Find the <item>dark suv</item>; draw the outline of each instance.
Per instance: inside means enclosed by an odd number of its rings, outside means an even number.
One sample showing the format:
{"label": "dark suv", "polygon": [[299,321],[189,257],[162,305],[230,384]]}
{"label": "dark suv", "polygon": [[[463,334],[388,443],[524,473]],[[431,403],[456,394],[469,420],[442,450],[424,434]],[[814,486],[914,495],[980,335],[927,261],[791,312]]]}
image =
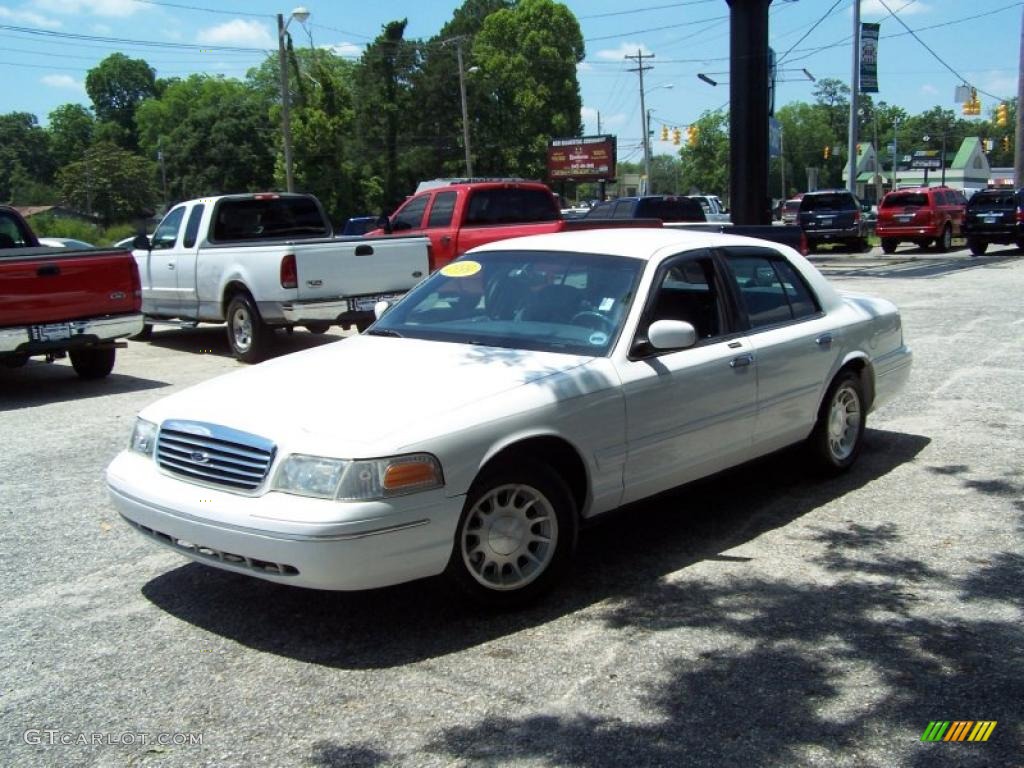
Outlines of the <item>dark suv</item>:
{"label": "dark suv", "polygon": [[801,200],[797,221],[805,234],[809,253],[813,252],[818,244],[833,242],[843,242],[850,251],[863,251],[867,249],[867,226],[863,219],[859,200],[847,190],[823,190],[806,193]]}
{"label": "dark suv", "polygon": [[1024,189],[1016,190],[1006,189],[1004,190],[983,190],[974,194],[968,202],[963,228],[971,252],[975,255],[985,254],[989,243],[1014,244],[1024,251]]}
{"label": "dark suv", "polygon": [[638,197],[624,197],[609,201],[598,203],[583,217],[589,219],[659,219],[665,222],[706,222],[706,217],[703,209],[698,201],[682,196],[671,196],[654,195]]}

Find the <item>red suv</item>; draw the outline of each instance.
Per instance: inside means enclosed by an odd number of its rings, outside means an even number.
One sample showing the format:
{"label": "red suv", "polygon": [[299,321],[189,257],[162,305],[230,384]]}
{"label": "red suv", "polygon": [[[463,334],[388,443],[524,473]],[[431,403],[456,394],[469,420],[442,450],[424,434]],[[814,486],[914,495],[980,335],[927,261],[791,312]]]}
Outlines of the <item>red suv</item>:
{"label": "red suv", "polygon": [[893,191],[886,194],[879,207],[875,233],[881,240],[883,251],[888,254],[894,253],[900,241],[910,241],[924,249],[934,242],[938,253],[950,250],[952,237],[960,235],[965,215],[966,199],[962,192],[946,187],[920,187]]}

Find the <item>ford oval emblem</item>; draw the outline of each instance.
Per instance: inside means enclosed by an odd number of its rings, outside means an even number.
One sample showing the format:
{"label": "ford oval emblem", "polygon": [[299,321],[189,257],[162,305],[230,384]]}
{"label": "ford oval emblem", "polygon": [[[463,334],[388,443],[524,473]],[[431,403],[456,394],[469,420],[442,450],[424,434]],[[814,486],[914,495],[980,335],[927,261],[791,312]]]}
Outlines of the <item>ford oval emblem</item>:
{"label": "ford oval emblem", "polygon": [[210,459],[209,455],[205,452],[201,451],[192,451],[189,456],[190,460],[194,463],[200,464],[204,464],[208,463]]}

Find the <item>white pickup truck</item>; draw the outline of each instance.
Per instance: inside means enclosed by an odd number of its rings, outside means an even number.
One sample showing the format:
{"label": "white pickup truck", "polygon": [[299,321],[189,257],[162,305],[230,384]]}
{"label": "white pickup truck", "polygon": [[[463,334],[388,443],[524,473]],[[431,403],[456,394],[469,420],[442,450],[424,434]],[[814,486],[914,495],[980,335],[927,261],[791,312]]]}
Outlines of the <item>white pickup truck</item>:
{"label": "white pickup truck", "polygon": [[303,326],[313,333],[324,333],[332,324],[365,326],[373,320],[373,304],[402,295],[429,273],[429,241],[423,237],[394,237],[386,238],[336,237],[318,200],[309,194],[257,193],[204,198],[180,203],[168,212],[150,238],[140,234],[132,243],[142,283],[142,309],[146,320],[141,339],[150,336],[154,321],[194,327],[199,322],[227,323],[227,334],[234,356],[244,362],[256,362],[266,355],[275,327]]}
{"label": "white pickup truck", "polygon": [[718,196],[711,195],[688,195],[692,199],[698,201],[703,209],[708,222],[719,222],[723,223],[731,221],[730,214]]}

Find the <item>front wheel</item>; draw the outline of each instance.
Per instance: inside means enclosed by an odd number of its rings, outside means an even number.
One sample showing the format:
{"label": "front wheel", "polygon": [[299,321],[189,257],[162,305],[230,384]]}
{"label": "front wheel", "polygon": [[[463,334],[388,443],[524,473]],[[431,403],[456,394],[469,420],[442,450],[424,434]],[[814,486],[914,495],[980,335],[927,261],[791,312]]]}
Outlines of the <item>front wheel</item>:
{"label": "front wheel", "polygon": [[471,487],[458,525],[447,571],[449,577],[475,600],[493,607],[516,607],[532,601],[553,587],[564,571],[575,547],[577,527],[577,509],[571,493],[563,481],[548,467],[527,459],[521,459],[484,470]]}
{"label": "front wheel", "polygon": [[828,474],[837,474],[848,470],[855,462],[861,450],[866,420],[866,407],[860,375],[851,370],[841,372],[832,382],[825,397],[815,426],[808,440],[807,446],[818,468]]}
{"label": "front wheel", "polygon": [[103,378],[110,374],[115,363],[116,349],[112,347],[108,348],[87,348],[69,351],[69,355],[72,366],[78,376],[85,380],[93,380]]}
{"label": "front wheel", "polygon": [[952,241],[952,228],[947,224],[943,229],[940,237],[936,239],[936,251],[940,253],[946,253],[951,249]]}
{"label": "front wheel", "polygon": [[976,256],[981,256],[986,252],[988,245],[987,241],[974,238],[968,238],[968,246],[972,254]]}
{"label": "front wheel", "polygon": [[229,302],[227,312],[227,335],[233,354],[239,361],[247,363],[257,363],[265,356],[271,340],[272,330],[264,324],[251,298],[246,294],[236,294]]}

